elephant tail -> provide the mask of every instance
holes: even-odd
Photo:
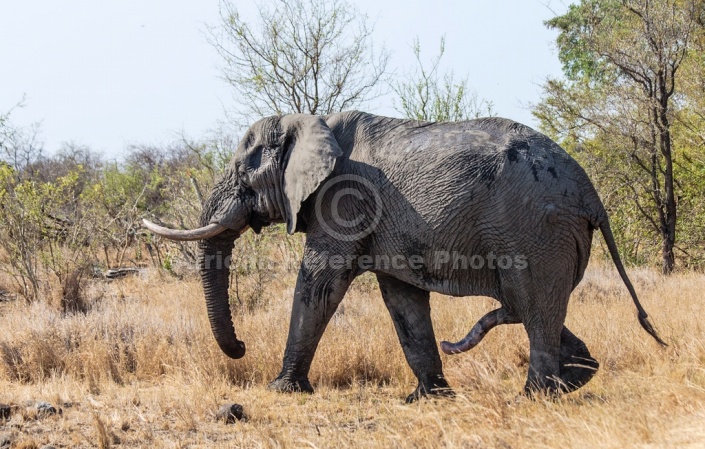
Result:
[[[606,216],[600,222],[599,227],[607,245],[611,257],[621,277],[631,296],[638,311],[638,318],[641,325],[661,346],[668,346],[659,336],[651,324],[648,320],[648,315],[640,303],[635,290],[627,274],[620,257],[609,222]]]

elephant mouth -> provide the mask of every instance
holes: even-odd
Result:
[[[256,234],[260,233],[263,227],[268,227],[271,223],[267,220],[257,214],[253,214],[250,220],[249,224],[249,228],[251,228]]]

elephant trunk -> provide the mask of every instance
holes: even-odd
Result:
[[[229,268],[228,263],[234,244],[234,240],[213,241],[214,239],[200,241],[201,251],[199,265],[206,301],[207,311],[212,331],[219,346],[226,355],[234,359],[238,359],[244,356],[246,349],[244,343],[237,339],[231,315],[228,292],[229,282]]]
[[[201,225],[206,226],[214,222],[230,230],[211,238],[199,241],[200,253],[199,268],[205,295],[207,310],[212,332],[219,346],[226,355],[235,359],[243,357],[246,351],[244,343],[238,340],[233,326],[228,293],[230,270],[230,263],[235,240],[248,229],[249,212],[247,207],[240,197],[238,191],[228,191],[234,183],[227,182],[227,173],[224,181],[219,183],[215,186],[214,191],[204,205],[204,209],[201,218]]]

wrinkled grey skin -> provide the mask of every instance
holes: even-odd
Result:
[[[430,316],[429,291],[455,296],[481,295],[495,298],[502,306],[479,321],[462,342],[441,344],[447,353],[463,352],[477,344],[491,328],[499,324],[522,323],[530,339],[530,363],[525,391],[570,392],[585,384],[599,367],[582,341],[563,326],[569,297],[582,277],[589,259],[593,229],[601,229],[616,265],[637,306],[641,325],[662,343],[649,324],[621,264],[604,208],[586,173],[563,149],[541,134],[507,119],[491,118],[458,123],[436,124],[385,118],[353,111],[325,116],[294,115],[261,119],[250,128],[237,150],[223,179],[216,185],[204,207],[201,226],[219,222],[229,230],[201,242],[201,272],[212,330],[222,350],[231,358],[243,357],[246,346],[236,338],[229,308],[228,268],[215,261],[232,253],[234,240],[250,226],[256,231],[270,223],[286,223],[288,232],[302,231],[308,234],[296,288],[282,371],[269,387],[276,390],[313,392],[307,376],[321,335],[354,278],[367,270],[375,273],[407,360],[419,382],[409,401],[427,394],[452,394],[444,377]],[[482,268],[442,261],[443,252],[488,258],[506,256],[515,261],[511,266],[485,263]]]

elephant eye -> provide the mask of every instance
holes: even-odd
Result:
[[[247,162],[248,168],[257,169],[261,165],[262,153],[265,149],[262,147],[256,147],[255,151],[247,158]]]

